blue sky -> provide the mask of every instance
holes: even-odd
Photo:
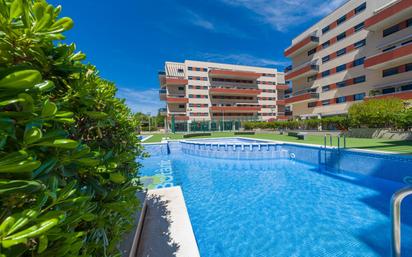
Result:
[[[282,70],[289,62],[283,56],[283,50],[290,45],[291,39],[342,4],[345,0],[205,0],[119,0],[115,1],[103,0],[96,1],[78,0],[49,0],[54,5],[60,4],[63,8],[62,15],[71,17],[75,23],[74,29],[66,33],[67,42],[75,42],[78,49],[86,53],[88,62],[96,65],[103,77],[116,83],[119,89],[118,96],[124,98],[133,111],[156,114],[158,109],[165,104],[159,100],[157,72],[163,69],[164,61],[183,61],[187,59],[272,67]]]

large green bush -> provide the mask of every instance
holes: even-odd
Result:
[[[42,0],[0,0],[0,256],[118,256],[117,245],[122,236],[133,224],[132,214],[139,205],[134,194],[138,188],[132,184],[138,168],[135,160],[142,152],[135,132],[137,122],[123,100],[115,98],[116,88],[113,83],[101,79],[93,66],[82,64],[84,54],[75,51],[75,46],[58,43],[63,37],[61,33],[71,28],[73,23],[69,17],[59,18],[60,7],[55,8]]]
[[[408,125],[402,123],[405,121],[407,122],[408,117],[406,106],[404,102],[400,99],[396,98],[389,98],[387,99],[372,99],[355,104],[351,106],[348,113],[350,118],[352,128],[353,127],[385,128],[394,128],[398,126],[404,127]]]

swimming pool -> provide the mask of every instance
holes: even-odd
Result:
[[[412,174],[412,159],[404,156],[375,154],[344,150],[322,150],[317,147],[261,142],[266,146],[254,147],[258,142],[225,139],[215,141],[189,140],[195,145],[190,153],[185,150],[184,142],[175,142],[168,144],[146,145],[147,150],[153,156],[143,161],[142,175],[147,178],[160,177],[158,184],[152,184],[153,188],[181,185],[201,256],[232,256],[236,257],[267,256],[390,256],[390,228],[389,205],[391,195],[404,186]],[[412,200],[406,198],[402,206],[402,244],[403,256],[412,256]],[[217,153],[222,158],[204,157],[205,152]],[[218,148],[211,143],[220,144]],[[261,158],[252,158],[258,154]],[[233,147],[238,144],[244,147]]]

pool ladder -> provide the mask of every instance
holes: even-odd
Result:
[[[391,240],[392,246],[392,257],[401,257],[401,204],[404,198],[405,198],[410,195],[412,195],[412,186],[408,186],[394,193],[391,199],[391,209],[392,231],[392,238],[391,236],[392,242]]]

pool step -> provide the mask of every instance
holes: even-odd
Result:
[[[191,155],[213,158],[225,159],[229,158],[240,159],[257,159],[290,158],[288,150],[282,149],[280,145],[273,143],[255,143],[251,144],[237,143],[219,144],[221,143],[203,143],[181,142],[181,149],[183,153]]]

